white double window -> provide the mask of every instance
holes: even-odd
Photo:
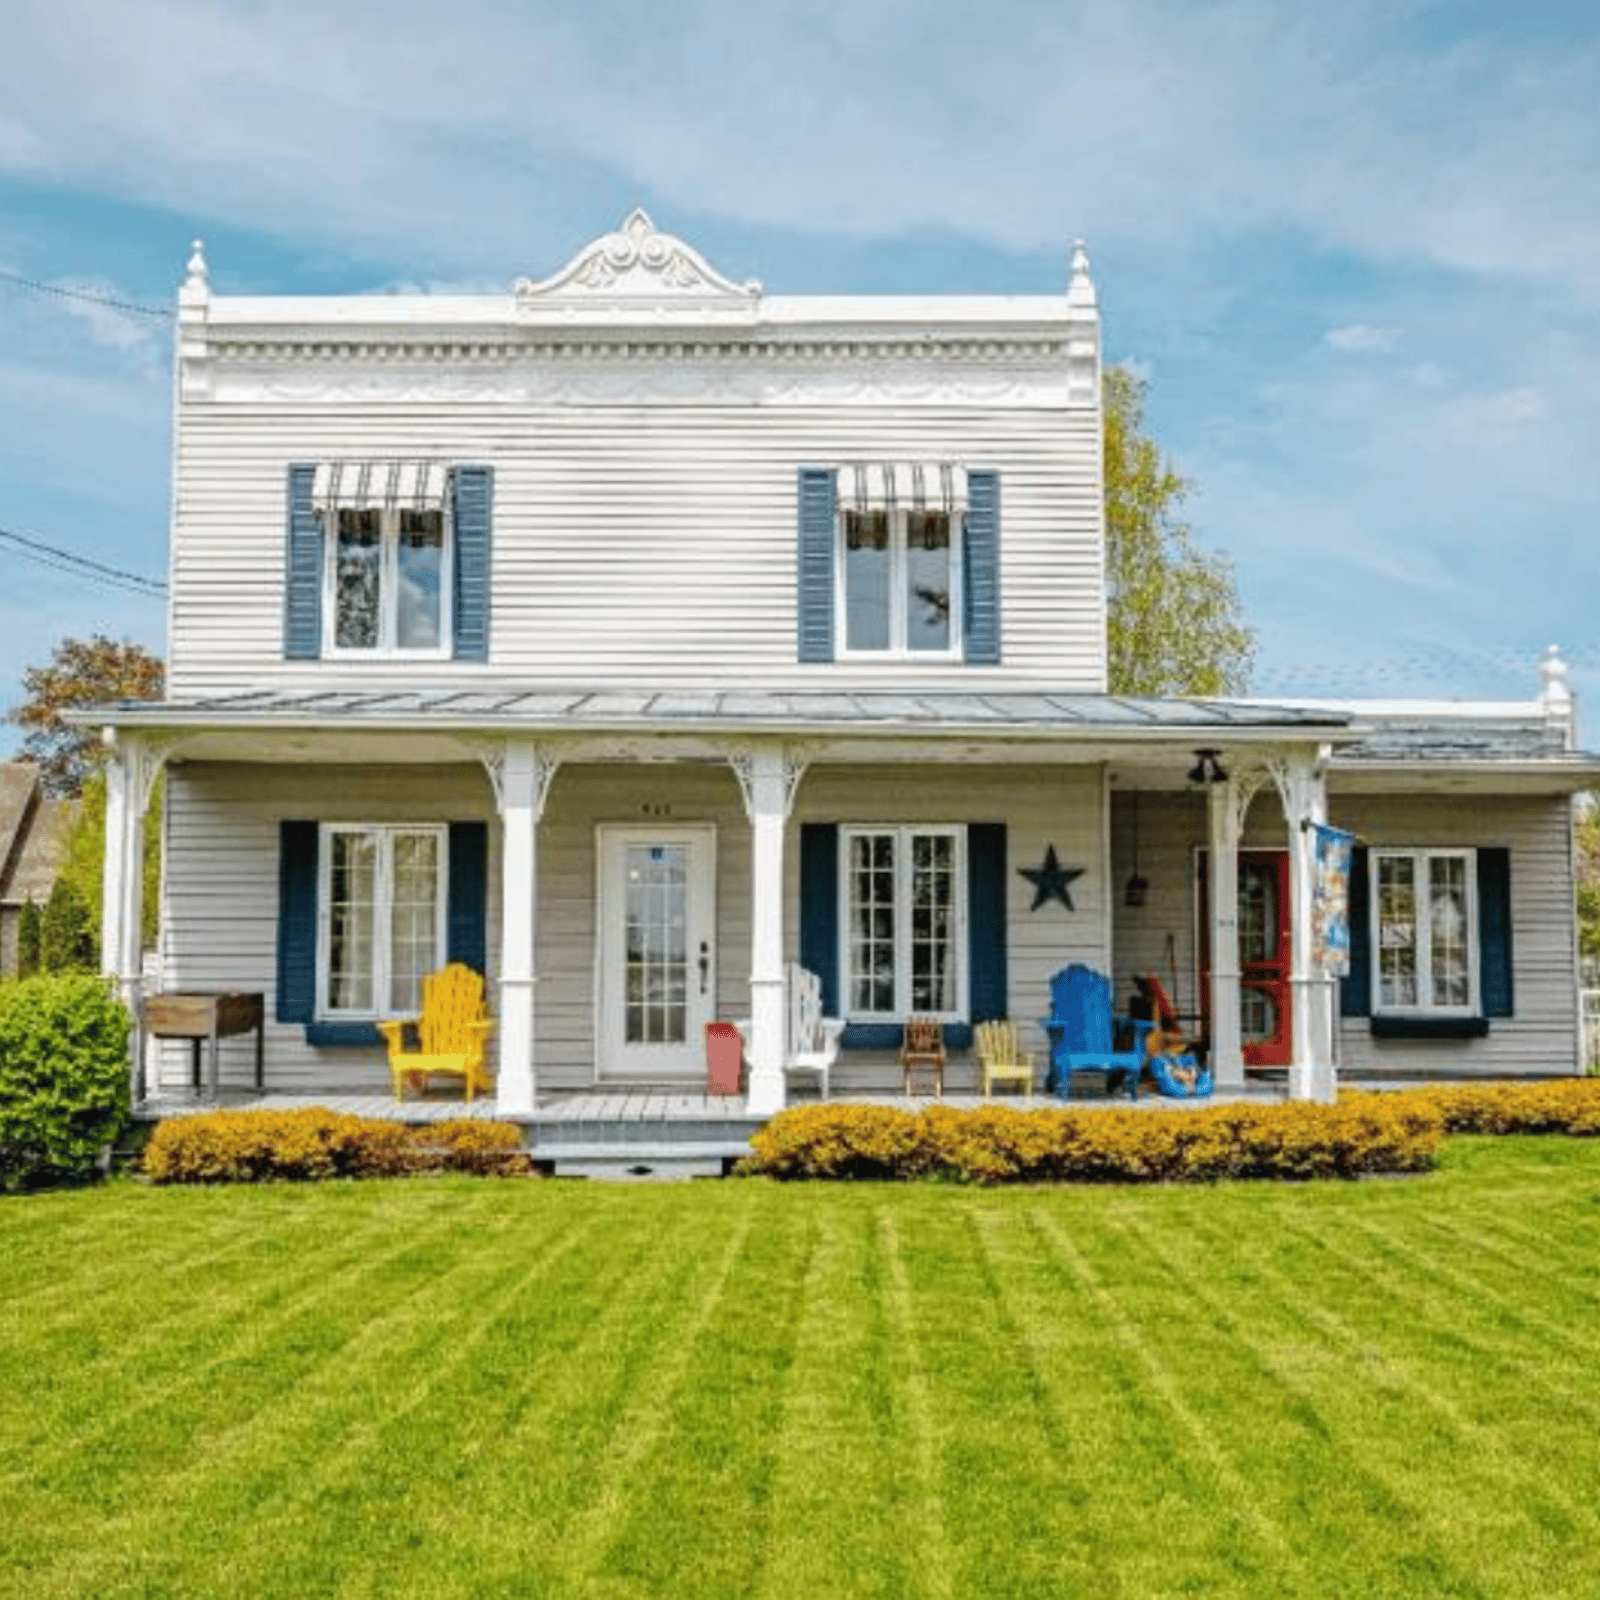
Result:
[[[961,960],[967,916],[965,830],[956,826],[849,826],[841,829],[841,904],[844,910],[842,962],[847,1015],[856,1020],[889,1022],[927,1013],[958,1021],[965,1013],[965,974]]]
[[[325,654],[447,655],[449,650],[452,551],[448,518],[444,510],[370,506],[337,508],[327,513],[326,566],[324,582]]]
[[[960,652],[961,587],[960,512],[942,509],[844,509],[839,512],[837,591],[843,596],[844,655],[952,656]]]
[[[423,977],[443,964],[446,950],[447,830],[443,825],[325,824],[321,829],[318,950],[318,1015],[328,1018],[356,1020],[419,1013]]]
[[[1373,952],[1377,1011],[1385,1014],[1472,1015],[1478,1010],[1478,916],[1475,851],[1469,850],[1414,849],[1372,851]]]

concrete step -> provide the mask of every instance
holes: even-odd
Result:
[[[621,1142],[610,1140],[603,1142],[546,1141],[534,1144],[531,1151],[536,1162],[549,1165],[553,1176],[594,1178],[612,1181],[657,1181],[724,1176],[731,1162],[750,1153],[749,1144],[737,1141],[689,1141],[656,1139]]]

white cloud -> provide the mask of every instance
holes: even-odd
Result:
[[[1323,338],[1325,344],[1339,353],[1352,354],[1382,354],[1392,352],[1401,340],[1401,330],[1391,327],[1377,327],[1366,324],[1356,323],[1333,328],[1326,331]]]
[[[582,243],[601,193],[794,229],[882,238],[910,228],[952,226],[1007,247],[1065,249],[1072,235],[1169,243],[1192,233],[1294,229],[1340,250],[1555,281],[1591,303],[1600,300],[1600,172],[1592,107],[1600,97],[1600,47],[1584,36],[1545,45],[1507,33],[1425,42],[1406,17],[1370,2],[1307,11],[1268,0],[1135,0],[1065,7],[997,0],[976,28],[970,8],[935,2],[683,0],[668,13],[611,0],[580,7],[465,0],[445,9],[417,0],[370,5],[154,0],[132,12],[116,0],[15,0],[0,92],[36,140],[0,162],[185,208],[200,205],[251,225],[403,248],[450,271],[538,269],[515,253]]]

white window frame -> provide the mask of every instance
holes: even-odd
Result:
[[[942,650],[912,649],[906,644],[907,622],[906,541],[909,514],[919,509],[944,513],[943,506],[886,508],[841,506],[836,511],[834,537],[834,588],[837,616],[838,659],[858,661],[943,662],[962,659],[964,650],[964,545],[966,534],[966,512],[959,506],[947,512],[950,528],[950,621],[948,646]],[[851,648],[849,642],[849,596],[846,553],[847,516],[858,509],[883,511],[889,516],[891,560],[890,597],[890,643],[884,648]]]
[[[968,1015],[969,897],[966,824],[953,823],[913,823],[857,823],[840,825],[838,859],[838,991],[847,1021],[864,1024],[900,1025],[911,1015],[935,1015],[947,1023],[963,1023]],[[851,841],[856,837],[895,836],[895,1008],[887,1012],[860,1011],[852,1008],[851,933]],[[954,841],[953,878],[955,888],[950,952],[956,964],[955,1003],[952,1010],[936,1013],[914,1012],[909,1004],[912,984],[911,955],[911,914],[912,838],[926,835],[946,835]]]
[[[1373,848],[1369,852],[1369,933],[1371,1001],[1373,1015],[1405,1017],[1475,1017],[1481,1015],[1480,914],[1477,874],[1477,850],[1470,847]],[[1464,1005],[1441,1005],[1426,999],[1408,1007],[1384,1002],[1383,991],[1381,925],[1380,861],[1406,859],[1413,864],[1417,918],[1413,933],[1417,955],[1416,978],[1418,996],[1432,994],[1431,903],[1425,889],[1431,875],[1431,862],[1437,859],[1455,859],[1464,862],[1467,917],[1465,937],[1467,954],[1468,998]]]
[[[323,532],[324,553],[322,587],[323,649],[324,658],[366,661],[377,659],[424,660],[451,659],[453,651],[455,531],[449,502],[437,509],[441,520],[441,547],[439,644],[433,648],[399,647],[395,641],[398,613],[398,562],[400,511],[415,507],[333,507],[324,513]],[[339,520],[344,511],[378,510],[381,518],[380,596],[379,639],[373,647],[338,645],[338,582]]]
[[[390,966],[394,839],[401,835],[432,835],[437,841],[435,969],[444,963],[447,953],[449,872],[448,824],[334,822],[320,824],[318,857],[316,1015],[318,1021],[368,1021],[403,1015],[392,1008],[334,1009],[329,1002],[332,947],[332,861],[334,836],[342,834],[367,835],[378,842],[374,890],[373,962],[375,994],[393,997]]]

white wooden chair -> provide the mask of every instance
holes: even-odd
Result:
[[[842,1019],[823,1017],[821,1013],[821,984],[817,975],[793,962],[785,965],[785,989],[786,999],[783,1068],[785,1075],[810,1074],[816,1079],[821,1098],[828,1099],[830,1073],[838,1055],[845,1025]],[[747,1046],[751,1036],[752,1020],[742,1016],[734,1022]]]
[[[784,1074],[810,1073],[817,1081],[821,1099],[828,1099],[830,1072],[839,1052],[844,1026],[843,1019],[824,1018],[821,1013],[821,985],[817,975],[792,962],[786,966],[787,1017],[784,1062]]]

